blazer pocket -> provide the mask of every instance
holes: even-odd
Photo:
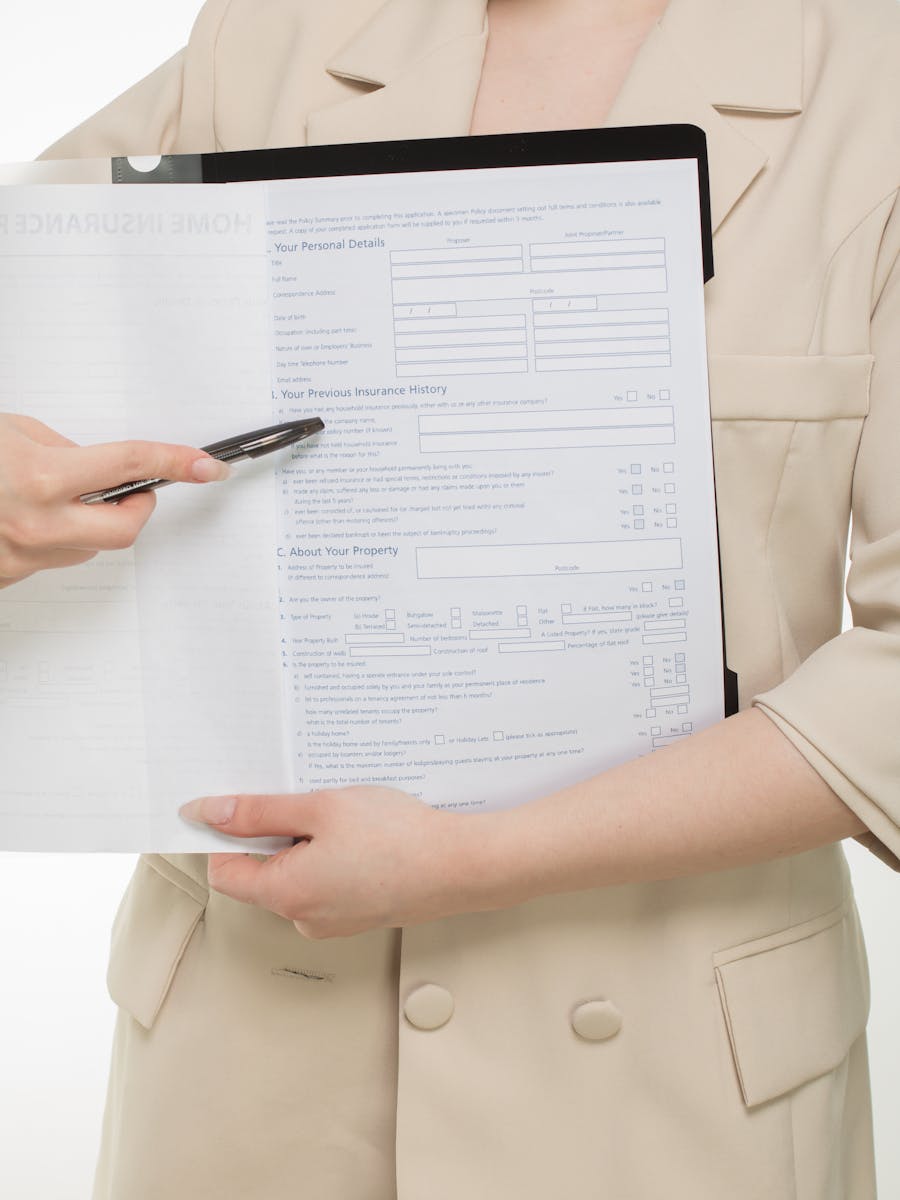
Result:
[[[869,983],[864,945],[856,908],[851,899],[836,910],[783,931],[716,953],[713,958],[718,991],[744,1101],[749,1108],[773,1099],[838,1067],[865,1028],[869,1009]]]
[[[710,401],[712,420],[803,421],[832,421],[866,417],[869,405],[869,382],[874,359],[869,355],[787,356],[711,354],[709,358]]]
[[[145,1028],[151,1028],[161,1008],[186,948],[204,914],[209,892],[158,854],[141,857],[121,902],[113,925],[107,983],[110,996],[117,1005],[128,1012]]]
[[[820,645],[840,632],[844,575],[844,533],[849,523],[853,471],[869,399],[869,379],[873,361],[870,355],[825,356],[715,355],[710,356],[709,373],[719,538],[729,665],[739,677],[742,706],[780,682]]]

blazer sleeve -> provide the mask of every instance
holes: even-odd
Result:
[[[895,195],[893,214],[886,223],[874,279],[870,350],[874,358],[868,414],[864,423],[854,474],[852,497],[853,522],[847,590],[854,626],[815,651],[786,681],[752,700],[781,729],[845,803],[864,821],[870,832],[858,839],[900,871],[900,331],[900,206]]]
[[[40,157],[50,159],[209,152],[218,149],[215,135],[213,106],[215,49],[218,32],[230,0],[207,0],[194,23],[187,46],[98,112],[49,147]]]
[[[94,157],[109,157],[122,154],[147,155],[174,152],[182,104],[184,51],[181,51],[83,123],[50,146],[40,157],[44,159],[60,159]]]

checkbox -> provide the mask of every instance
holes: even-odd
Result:
[[[682,732],[691,732],[693,729],[693,725],[691,721],[687,721],[682,723]]]
[[[680,673],[676,673],[676,683],[682,684],[686,683],[686,674]]]
[[[675,466],[674,462],[669,461],[663,463],[663,471],[666,473],[670,473],[674,472]]]
[[[645,655],[642,660],[645,665],[653,665],[654,660],[652,655]]]
[[[635,530],[643,530],[645,526],[644,520],[640,518],[636,518],[633,522],[633,526]]]
[[[660,389],[659,394],[659,399],[667,401],[670,399],[670,393],[669,389]]]
[[[646,581],[642,581],[641,588],[642,592],[651,592],[653,587],[652,582]]]
[[[572,603],[563,603],[561,606],[561,612],[568,614],[572,612]]]
[[[434,745],[445,745],[445,735],[441,734],[436,734],[434,737]]]
[[[661,735],[661,726],[652,726],[650,732],[652,736],[656,736]]]
[[[672,517],[668,517],[666,521],[667,528],[677,528],[677,518]]]
[[[651,719],[656,717],[656,712],[655,708],[647,708],[646,711],[646,717]]]
[[[675,484],[670,482],[664,483],[664,492],[668,494],[674,494],[676,490]]]
[[[644,506],[641,504],[637,504],[633,506],[633,514],[636,516],[643,516],[644,512]]]
[[[495,730],[493,733],[493,741],[499,741],[504,740],[504,732]]]
[[[675,658],[676,663],[683,663],[685,660],[685,653],[676,653]]]
[[[642,473],[642,468],[641,464],[637,463],[632,463],[630,466],[630,473],[633,475],[638,475]]]
[[[684,603],[683,598],[679,597],[669,597],[668,602],[668,606],[671,608],[678,608],[683,607]]]
[[[638,395],[636,390],[628,390],[626,393],[626,401],[629,403],[633,403],[637,401]]]
[[[686,714],[688,711],[688,705],[679,705],[677,709],[679,714]]]
[[[642,485],[638,484],[633,484],[631,490],[632,494],[636,496],[643,494],[643,489]]]
[[[665,507],[667,514],[675,514],[677,511],[677,505],[674,503],[668,503]]]
[[[683,591],[685,588],[685,582],[682,578],[674,582],[675,590],[679,591]]]

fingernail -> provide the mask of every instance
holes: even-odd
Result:
[[[193,800],[181,807],[180,815],[190,820],[197,821],[213,825],[225,824],[233,817],[236,806],[236,797],[221,796],[219,797],[204,797]]]
[[[193,478],[200,482],[206,482],[221,481],[227,479],[231,473],[229,466],[212,457],[195,459],[192,468]]]

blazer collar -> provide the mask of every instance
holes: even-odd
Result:
[[[795,115],[802,108],[802,59],[801,0],[671,0],[661,20],[649,33],[606,120],[608,126],[658,123],[664,113],[666,121],[694,123],[705,130],[709,147],[713,225],[716,229],[766,163],[767,155],[727,114]],[[487,0],[388,0],[325,65],[330,74],[368,86],[358,96],[313,112],[308,118],[307,137],[310,144],[437,136],[461,136],[468,133],[487,39]]]

